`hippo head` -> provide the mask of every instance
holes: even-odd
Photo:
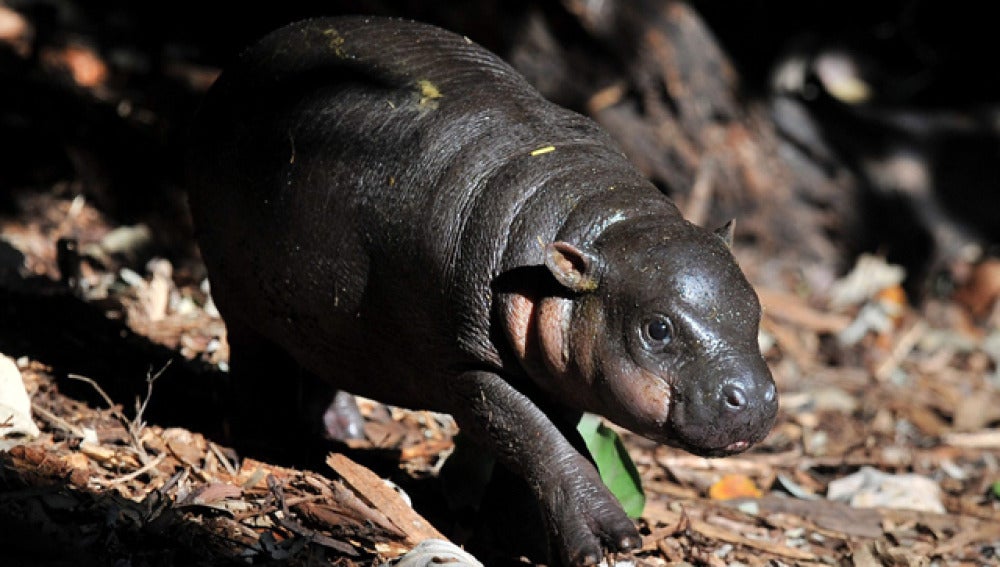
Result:
[[[666,222],[658,215],[622,221],[610,227],[586,250],[562,241],[546,246],[546,265],[559,283],[573,292],[569,298],[555,298],[541,303],[539,330],[546,366],[565,389],[570,382],[585,390],[577,405],[598,413],[643,436],[705,456],[719,456],[740,452],[767,436],[779,408],[774,381],[760,353],[757,337],[761,311],[759,300],[729,251],[732,236],[728,225],[715,233],[676,219]],[[562,321],[559,325],[545,323],[552,320]]]

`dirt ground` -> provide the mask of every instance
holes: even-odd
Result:
[[[36,23],[0,1],[0,69],[9,70],[30,58],[37,71],[0,75],[30,79],[7,104],[44,92],[44,102],[85,121],[65,139],[35,137],[37,114],[20,122],[16,111],[5,112],[0,131],[8,140],[0,178],[0,355],[0,385],[23,382],[32,418],[0,423],[0,565],[373,565],[393,560],[429,537],[466,543],[476,520],[448,509],[449,491],[437,475],[452,450],[457,429],[450,417],[362,401],[366,439],[332,447],[293,469],[236,455],[225,443],[227,350],[224,324],[212,305],[177,181],[144,179],[146,161],[117,169],[113,164],[163,134],[154,102],[121,96],[109,58],[83,44],[44,49],[23,31]],[[619,431],[641,475],[648,502],[638,524],[644,539],[642,549],[611,560],[639,565],[1000,565],[1000,261],[985,257],[952,266],[961,276],[947,292],[914,296],[902,270],[877,253],[852,256],[843,269],[816,269],[745,238],[734,251],[765,306],[760,341],[782,397],[778,422],[766,440],[745,454],[709,461]],[[118,138],[88,145],[88,132],[104,132],[109,108],[128,119]],[[197,92],[212,81],[216,69],[189,65],[173,71]],[[83,92],[81,107],[69,111],[61,95]],[[536,564],[514,554],[506,564]],[[678,199],[687,213],[696,205],[692,199]],[[0,392],[0,403],[20,395]]]

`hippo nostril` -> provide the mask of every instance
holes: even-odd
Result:
[[[739,410],[743,408],[747,405],[747,398],[746,394],[742,388],[737,385],[729,384],[724,387],[722,392],[725,403],[728,409],[733,410]]]

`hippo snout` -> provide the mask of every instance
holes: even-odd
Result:
[[[766,365],[758,356],[745,359],[733,359],[712,365],[678,381],[671,421],[683,447],[694,453],[706,456],[719,456],[741,452],[763,439],[771,429],[778,410],[778,398],[774,382]]]

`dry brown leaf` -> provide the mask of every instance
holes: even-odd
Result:
[[[195,444],[182,438],[169,438],[165,436],[166,445],[170,452],[179,460],[186,465],[191,466],[200,466],[205,455],[205,451]]]
[[[242,488],[226,483],[215,482],[203,486],[197,489],[191,494],[190,500],[191,504],[206,505],[217,503],[229,499],[239,498],[242,494]]]
[[[1000,294],[1000,259],[989,259],[974,267],[969,279],[954,295],[955,301],[965,306],[977,318],[988,316]]]
[[[732,474],[724,476],[710,487],[708,491],[709,497],[714,500],[729,500],[737,498],[758,498],[763,495],[752,479],[744,475]]]
[[[1000,402],[988,392],[980,391],[968,396],[959,401],[958,405],[955,409],[953,424],[955,430],[959,432],[972,432],[983,428],[994,421],[1000,420]]]
[[[757,502],[763,512],[789,514],[803,517],[817,526],[824,529],[849,536],[868,537],[877,537],[882,535],[881,517],[877,511],[870,509],[859,509],[835,502],[824,500],[804,500],[772,496],[766,496]]]
[[[22,16],[17,12],[0,4],[0,42],[9,45],[20,57],[26,57],[30,54],[31,48],[31,40],[34,35],[34,31],[30,23]]]
[[[88,46],[72,44],[60,49],[50,48],[43,50],[41,60],[50,67],[61,68],[68,71],[74,82],[82,87],[91,88],[102,85],[107,81],[109,74],[108,67],[95,50]]]
[[[100,445],[84,442],[80,444],[80,451],[88,457],[102,464],[110,466],[124,466],[128,468],[135,468],[139,467],[139,462],[133,455]]]
[[[73,452],[61,457],[66,466],[75,472],[89,475],[90,459],[85,455],[79,452]]]

